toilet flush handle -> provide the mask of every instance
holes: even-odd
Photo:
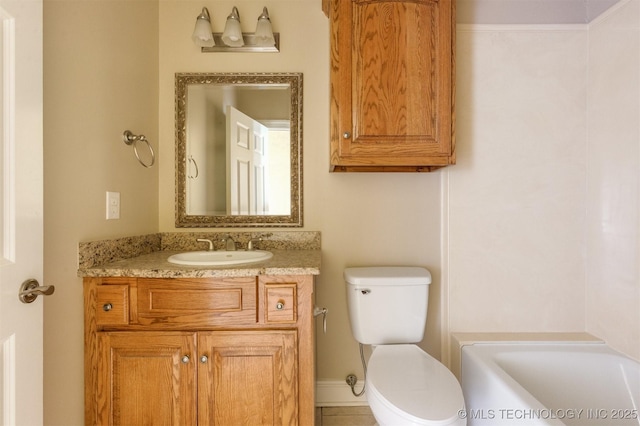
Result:
[[[371,293],[371,290],[366,288],[358,288],[357,291],[361,292],[362,295],[367,295]]]

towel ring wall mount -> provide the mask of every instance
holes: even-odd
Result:
[[[147,138],[143,135],[134,135],[130,130],[125,130],[123,134],[123,139],[126,145],[132,145],[133,147],[136,158],[140,163],[140,164],[146,168],[152,167],[155,162],[155,154],[153,149],[150,143]],[[144,142],[150,153],[151,159],[150,163],[145,163],[141,158],[138,151],[138,142]]]

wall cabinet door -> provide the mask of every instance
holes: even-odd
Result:
[[[332,0],[330,11],[331,39],[331,171],[427,171],[455,163],[454,142],[454,67],[455,13],[454,0]]]
[[[238,332],[230,331],[200,332],[198,338],[198,346],[200,361],[198,379],[198,416],[200,424],[231,425],[298,425],[298,391],[297,346],[295,330],[281,330],[279,331],[246,331]]]
[[[196,425],[196,363],[192,355],[196,353],[196,334],[175,332],[112,332],[98,334],[98,390],[95,396],[98,400],[97,424],[110,425]]]

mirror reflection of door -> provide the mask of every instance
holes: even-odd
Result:
[[[268,128],[252,118],[231,106],[227,106],[226,112],[227,122],[227,215],[261,215],[269,212],[268,195],[266,191],[267,185],[268,150],[269,140]]]
[[[184,165],[182,174],[185,185],[185,201],[186,214],[199,216],[286,216],[292,214],[292,178],[291,101],[291,90],[288,86],[264,84],[241,86],[230,84],[188,84],[187,89],[184,129],[186,137],[185,156],[178,166]],[[229,161],[230,151],[230,140],[235,140],[233,170]],[[244,133],[246,137],[244,142],[238,141]],[[248,118],[231,118],[233,114]],[[236,120],[235,124],[230,124],[229,120]]]
[[[198,215],[226,215],[226,210],[225,196],[226,192],[225,163],[225,124],[224,111],[216,106],[217,101],[211,94],[203,90],[189,90],[189,119],[186,125],[187,138],[192,142],[186,145],[186,209],[189,214]]]

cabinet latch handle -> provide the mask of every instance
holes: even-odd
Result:
[[[103,306],[103,311],[108,312],[112,310],[113,309],[113,305],[110,303],[105,303]]]

